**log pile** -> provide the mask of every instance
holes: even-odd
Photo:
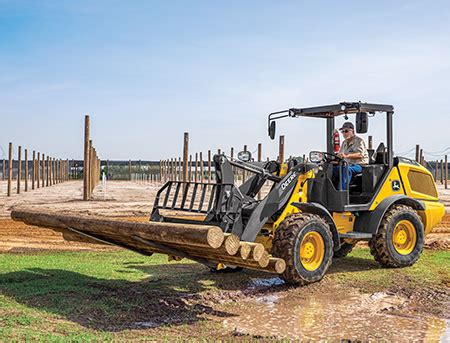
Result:
[[[169,223],[149,222],[145,223],[139,222],[122,221],[84,216],[65,215],[56,213],[17,209],[11,212],[12,219],[31,225],[49,228],[63,233],[65,239],[81,241],[93,241],[112,244],[147,255],[155,253],[162,253],[172,256],[176,259],[189,258],[203,263],[207,262],[211,264],[222,263],[252,269],[275,273],[282,273],[285,269],[285,263],[283,259],[271,257],[262,244],[258,243],[240,241],[237,235],[224,233],[218,226]]]

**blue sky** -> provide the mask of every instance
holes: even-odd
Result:
[[[395,108],[395,151],[406,152],[419,142],[428,153],[450,147],[450,3],[446,1],[328,1],[0,1],[0,145],[5,150],[9,141],[59,157],[82,158],[83,114],[91,114],[92,136],[100,156],[106,159],[160,159],[180,156],[184,130],[191,133],[191,152],[222,149],[228,152],[231,145],[237,150],[246,143],[253,152],[258,142],[263,143],[263,155],[276,158],[277,142],[268,140],[266,128],[268,113],[277,110],[355,100],[393,104]],[[311,119],[287,119],[279,123],[276,133],[286,135],[287,155],[298,155],[325,147],[325,122]],[[384,139],[384,118],[375,118],[369,125],[376,144]]]

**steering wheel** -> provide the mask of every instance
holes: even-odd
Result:
[[[344,159],[338,156],[337,154],[325,152],[322,152],[322,153],[324,157],[324,162],[329,163],[337,162],[339,163],[344,160]]]

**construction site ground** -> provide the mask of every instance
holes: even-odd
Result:
[[[12,206],[23,206],[75,214],[94,215],[138,221],[147,221],[159,184],[113,181],[108,181],[106,191],[98,185],[90,202],[82,201],[82,181],[72,181],[19,194],[6,197],[6,182],[0,181],[0,340],[60,340],[69,338],[76,341],[123,340],[171,340],[191,338],[196,339],[254,340],[267,341],[279,339],[388,340],[400,341],[423,340],[432,341],[449,340],[450,298],[450,192],[439,185],[439,190],[448,212],[442,225],[427,237],[425,250],[420,260],[412,267],[401,269],[382,269],[372,258],[365,244],[360,244],[347,258],[334,260],[330,271],[321,282],[304,287],[288,287],[278,276],[253,271],[225,274],[211,273],[206,267],[188,260],[168,263],[165,255],[147,257],[112,246],[63,241],[62,235],[51,230],[28,226],[11,220],[9,216]]]

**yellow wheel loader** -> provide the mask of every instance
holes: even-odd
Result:
[[[136,223],[50,214],[21,210],[12,210],[11,218],[31,224],[54,228],[63,232],[68,239],[87,239],[120,246],[143,254],[164,253],[175,259],[188,258],[203,264],[214,270],[238,270],[242,268],[256,269],[279,274],[289,283],[306,284],[319,281],[327,271],[334,258],[346,256],[358,241],[368,241],[372,255],[383,267],[404,267],[412,265],[419,259],[424,243],[424,238],[444,217],[444,206],[439,201],[433,177],[427,169],[410,159],[393,156],[393,106],[355,102],[346,102],[333,105],[308,108],[294,108],[270,114],[268,118],[269,136],[273,139],[275,135],[276,120],[283,118],[295,118],[308,117],[326,120],[327,151],[310,153],[309,162],[294,157],[283,164],[275,161],[252,162],[250,152],[241,152],[235,161],[222,154],[213,156],[215,183],[167,181],[157,193],[149,223]],[[347,161],[334,154],[333,136],[336,116],[356,116],[356,133],[367,133],[369,119],[375,115],[386,115],[386,144],[380,143],[377,149],[369,151],[369,163],[362,166],[362,173],[353,176],[350,183],[341,182],[348,174]],[[235,171],[243,170],[250,176],[239,185],[235,183]],[[258,195],[266,184],[272,184],[269,191],[261,200]],[[333,171],[336,167],[340,172],[337,180],[333,178]]]
[[[295,118],[308,117],[326,120],[326,132],[327,152],[310,152],[310,162],[291,159],[283,164],[273,161],[262,163],[249,162],[250,157],[242,152],[241,160],[231,161],[223,155],[213,156],[217,182],[214,186],[215,205],[208,207],[203,211],[193,207],[190,201],[188,207],[185,196],[188,186],[181,193],[182,183],[169,182],[159,191],[150,220],[166,222],[217,225],[226,233],[237,235],[241,241],[262,243],[272,256],[283,259],[287,265],[281,275],[287,282],[305,284],[321,280],[334,259],[345,256],[359,240],[368,241],[371,252],[377,262],[386,267],[403,267],[412,265],[417,261],[423,248],[424,238],[441,220],[444,214],[444,205],[438,202],[438,195],[432,175],[427,169],[414,161],[403,157],[393,157],[393,106],[355,102],[308,108],[294,108],[270,114],[268,118],[269,134],[273,140],[275,133],[275,121],[286,117]],[[336,155],[333,148],[333,135],[335,128],[335,117],[356,115],[356,132],[366,134],[370,116],[386,115],[386,144],[381,143],[377,149],[369,151],[370,163],[362,166],[362,172],[354,176],[346,188],[340,187],[347,162]],[[204,218],[198,220],[180,215],[171,216],[169,211],[165,216],[160,213],[163,209],[204,213]],[[242,168],[253,175],[238,187],[234,183],[233,168]],[[172,189],[183,194],[182,207],[171,206],[177,201],[166,204]],[[266,182],[273,182],[271,190],[262,200],[257,200],[256,196]],[[333,169],[339,166],[340,173],[338,183],[333,178]],[[200,209],[204,192],[200,197]]]

